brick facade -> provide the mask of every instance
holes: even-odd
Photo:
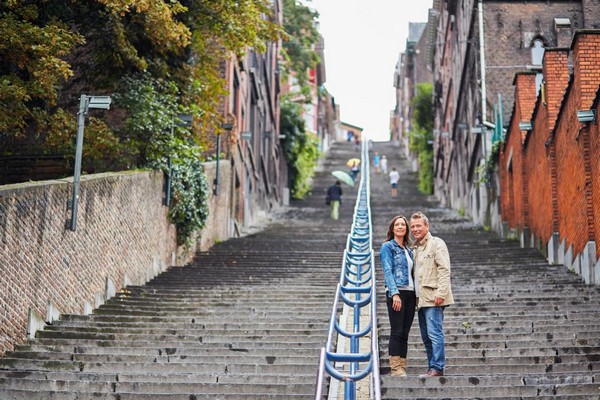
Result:
[[[577,117],[577,110],[598,110],[600,99],[600,31],[584,30],[576,33],[570,51],[573,62],[573,74],[569,76],[569,49],[547,49],[543,67],[545,84],[540,97],[521,88],[524,82],[518,77],[514,112],[500,159],[499,169],[501,190],[502,218],[512,228],[522,231],[526,228],[530,230],[536,244],[546,245],[554,234],[558,235],[558,241],[564,245],[562,249],[565,263],[568,267],[575,266],[587,282],[600,283],[600,273],[593,271],[599,268],[600,246],[599,234],[600,222],[600,146],[598,122],[580,122]],[[522,152],[518,151],[518,138],[521,134],[515,121],[529,110],[520,105],[537,99],[533,118],[533,128],[525,138]],[[522,180],[510,173],[507,164],[512,153],[513,171],[520,161],[523,165]],[[591,243],[595,243],[595,259],[583,261]],[[524,202],[529,215],[521,211]],[[521,200],[517,198],[519,191],[523,196]]]
[[[52,318],[47,313],[47,302],[51,303],[60,313],[81,314],[101,304],[105,299],[107,280],[118,290],[128,284],[141,285],[171,265],[185,263],[193,254],[177,248],[175,227],[167,221],[163,173],[154,172],[126,172],[82,176],[77,227],[74,232],[66,228],[66,221],[69,216],[65,205],[72,195],[72,186],[69,179],[0,186],[0,336],[0,355],[26,340],[28,311],[31,307],[39,316],[47,321]],[[230,206],[231,188],[231,169],[228,162],[222,162],[220,174],[224,183],[219,197],[210,197],[209,219],[196,247],[206,249],[216,240],[227,239],[227,210]],[[213,180],[215,162],[205,167],[207,178]]]
[[[498,102],[498,93],[502,93],[504,116],[504,122],[509,120],[513,104],[513,100],[511,83],[515,74],[524,70],[527,65],[532,65],[532,43],[537,39],[541,40],[545,48],[551,48],[561,46],[559,33],[555,26],[555,18],[570,18],[571,27],[565,36],[570,40],[572,36],[572,30],[584,28],[584,16],[581,1],[549,1],[545,2],[531,1],[522,2],[504,1],[484,1],[485,28],[486,64],[488,69],[487,78],[487,93],[489,101],[493,103]]]
[[[497,0],[481,2],[466,0],[461,2],[453,1],[434,1],[433,6],[437,12],[437,35],[430,43],[434,51],[434,135],[435,195],[444,205],[463,210],[476,221],[500,231],[502,224],[498,215],[502,205],[491,179],[486,187],[477,184],[485,177],[477,176],[498,136],[498,124],[508,130],[514,107],[513,79],[515,74],[525,71],[539,72],[537,86],[541,83],[540,58],[546,49],[569,47],[576,30],[596,27],[600,21],[598,1],[529,1],[521,2]],[[477,135],[482,124],[487,127],[485,135]]]
[[[527,172],[524,167],[523,152],[523,144],[527,131],[520,129],[519,123],[531,121],[535,98],[535,74],[529,73],[520,73],[515,76],[515,107],[509,130],[506,137],[504,146],[501,150],[500,159],[501,193],[506,194],[502,196],[501,201],[502,218],[511,226],[522,229],[527,225],[528,205],[525,201],[527,197],[528,187],[526,178]]]

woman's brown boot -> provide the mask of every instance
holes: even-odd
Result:
[[[396,376],[405,377],[406,375],[406,370],[407,360],[406,358],[402,358],[399,356],[390,356],[389,361],[391,369],[391,376]]]

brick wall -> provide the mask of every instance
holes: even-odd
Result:
[[[598,123],[590,125],[589,140],[590,144],[589,148],[592,155],[596,155],[590,157],[590,165],[592,180],[592,199],[594,220],[592,225],[595,236],[597,258],[600,259],[600,125]],[[600,89],[596,97],[596,102],[593,108],[596,110],[596,115],[600,114]]]
[[[530,43],[536,38],[542,38],[545,47],[554,47],[558,46],[554,23],[554,17],[570,18],[573,29],[579,29],[584,27],[584,16],[581,1],[524,1],[520,2],[508,1],[484,2],[486,63],[488,71],[486,78],[487,95],[489,99],[497,99],[498,93],[502,94],[503,100],[504,120],[509,121],[514,99],[511,83],[515,74],[524,70],[524,66],[532,64]],[[591,19],[598,19],[597,14]]]
[[[68,179],[0,186],[0,354],[25,341],[29,307],[47,321],[46,308],[49,300],[60,313],[81,314],[88,308],[98,305],[97,299],[103,300],[107,279],[113,282],[117,290],[127,284],[141,285],[175,263],[183,264],[193,255],[176,248],[175,227],[167,221],[167,209],[164,205],[164,180],[162,172],[130,172],[82,176],[77,227],[76,231],[66,230],[66,221],[69,216],[65,205],[72,194],[72,185]],[[231,169],[228,162],[222,162],[220,175],[223,183],[219,197],[211,197],[209,221],[197,245],[198,249],[207,248],[216,240],[225,240],[231,230],[228,224],[229,199],[231,192]],[[210,183],[214,176],[215,162],[205,165],[205,171]]]
[[[550,142],[550,136],[556,122],[562,100],[569,81],[568,58],[569,53],[568,49],[546,49],[543,67],[545,84],[544,91],[544,99],[538,103],[533,123],[534,129],[527,138],[524,148],[524,166],[528,176],[528,195],[527,199],[529,215],[529,228],[541,245],[548,242],[553,232],[558,231],[558,220],[555,213],[556,201],[556,192],[553,188],[553,177],[552,172],[555,168],[555,161],[552,156],[555,149],[555,144]]]
[[[575,90],[566,98],[566,103],[558,123],[555,135],[557,174],[557,183],[558,221],[560,240],[566,240],[568,246],[573,245],[575,254],[581,251],[587,242],[587,236],[584,232],[587,226],[586,207],[584,160],[582,155],[583,145],[579,135],[579,123],[576,116],[576,112],[578,99]]]
[[[534,105],[531,99],[535,99],[535,75],[531,73],[520,73],[515,76],[515,105],[510,127],[506,137],[506,142],[501,156],[500,175],[502,186],[507,192],[507,196],[502,197],[502,218],[513,228],[521,229],[527,226],[527,205],[525,201],[527,197],[527,184],[523,158],[523,141],[526,131],[521,131],[518,123],[530,121]]]
[[[598,123],[578,122],[576,111],[594,109],[598,111],[600,100],[600,31],[585,30],[576,33],[571,48],[573,63],[573,74],[569,78],[568,49],[547,50],[544,61],[544,71],[546,83],[545,98],[539,98],[534,115],[533,130],[526,138],[523,152],[524,178],[522,185],[527,189],[523,194],[529,210],[529,222],[522,213],[517,198],[518,179],[505,173],[508,154],[512,148],[514,165],[519,132],[514,120],[520,117],[523,92],[517,90],[513,119],[500,160],[500,171],[503,209],[502,217],[511,227],[520,229],[528,224],[534,237],[544,244],[549,241],[553,233],[557,233],[560,241],[566,244],[563,253],[571,247],[573,259],[565,256],[565,262],[569,267],[573,264],[588,282],[600,283],[600,271],[589,273],[589,267],[599,268],[600,246],[600,143]],[[578,256],[584,253],[589,242],[596,242],[596,259],[590,260],[588,266],[578,266],[585,261]],[[511,201],[511,183],[514,187],[515,199]],[[557,242],[552,247],[557,249]]]
[[[533,123],[535,130],[528,135],[523,150],[523,166],[527,174],[528,195],[525,199],[528,211],[528,226],[532,232],[535,232],[535,236],[545,244],[550,238],[553,232],[553,213],[552,202],[548,201],[549,197],[548,194],[552,192],[552,183],[550,171],[550,160],[547,146],[546,145],[549,135],[547,109],[544,107],[539,107],[536,113]]]

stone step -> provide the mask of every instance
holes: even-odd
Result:
[[[221,341],[212,341],[200,342],[197,340],[184,341],[178,338],[165,338],[153,346],[163,346],[166,348],[181,348],[203,346],[213,348],[232,349],[236,350],[261,349],[287,349],[290,351],[294,351],[299,348],[310,348],[319,349],[325,344],[325,338],[321,342],[315,341],[303,341],[291,340],[280,342],[275,342],[271,341],[267,343],[254,340],[243,341],[229,340],[225,338]],[[148,341],[140,340],[119,341],[111,340],[100,340],[78,339],[75,341],[70,338],[53,338],[37,340],[36,342],[45,345],[57,345],[74,344],[78,346],[119,347],[143,347],[152,346]]]
[[[495,385],[490,387],[454,386],[451,382],[451,378],[436,378],[441,381],[443,379],[444,383],[437,387],[432,387],[422,388],[418,390],[406,386],[398,387],[392,387],[386,386],[385,398],[407,398],[409,395],[411,399],[419,398],[430,399],[444,399],[461,397],[468,398],[489,398],[490,395],[499,398],[515,397],[526,398],[533,398],[537,399],[540,395],[554,396],[573,395],[582,395],[597,392],[598,388],[598,383],[582,383],[574,385],[551,385],[516,386],[508,385],[507,386]],[[599,397],[597,396],[590,399]]]
[[[54,352],[78,354],[91,354],[150,355],[154,356],[173,355],[198,356],[208,356],[217,357],[234,354],[253,354],[258,350],[254,349],[249,349],[231,348],[223,346],[215,347],[194,347],[190,345],[178,348],[176,347],[159,347],[146,344],[146,347],[137,346],[117,347],[115,346],[107,347],[68,345],[51,345],[34,344],[19,346],[16,351],[7,353],[8,356],[15,357],[22,357],[31,358],[25,354],[30,352],[43,353],[45,352],[50,353]],[[317,348],[298,348],[293,349],[294,356],[313,356],[318,353]],[[282,356],[289,355],[289,349],[275,349],[269,349],[269,355],[274,356]],[[43,358],[44,354],[39,356]]]
[[[287,335],[271,335],[267,336],[246,334],[240,335],[234,335],[230,334],[225,337],[208,335],[189,335],[176,333],[161,335],[125,333],[102,333],[96,332],[58,331],[52,331],[44,330],[37,333],[36,337],[40,339],[52,338],[73,339],[80,339],[100,341],[106,340],[115,341],[140,341],[144,342],[155,341],[162,341],[172,339],[183,341],[206,343],[225,343],[251,341],[273,342],[274,343],[290,341],[293,343],[308,343],[323,342],[323,338],[312,335],[304,335],[291,337]]]
[[[95,363],[64,360],[31,360],[5,357],[0,360],[0,369],[18,369],[32,371],[60,371],[90,373],[134,373],[138,374],[149,373],[174,374],[193,373],[233,373],[242,374],[246,373],[255,374],[273,374],[277,373],[284,374],[294,374],[298,373],[305,374],[315,373],[315,367],[318,361],[318,354],[312,361],[301,364],[282,364],[283,357],[274,357],[269,360],[265,359],[260,364],[235,362],[228,363],[224,360],[218,359],[210,363],[170,362],[110,362]]]
[[[100,327],[90,326],[66,326],[60,325],[47,327],[43,332],[48,332],[65,333],[69,334],[77,332],[84,333],[97,333],[101,334],[114,333],[128,334],[163,335],[181,335],[185,336],[204,335],[212,335],[221,336],[225,335],[242,336],[258,336],[271,337],[275,336],[290,337],[295,335],[308,336],[317,334],[322,336],[322,330],[328,328],[324,323],[321,329],[310,328],[298,329],[291,328],[287,329],[286,325],[269,329],[253,329],[249,328],[229,329],[207,329],[203,327],[183,327],[145,328],[140,326],[134,327],[104,326]]]

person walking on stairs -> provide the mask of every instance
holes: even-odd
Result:
[[[409,237],[410,233],[408,221],[405,217],[400,215],[392,218],[387,231],[386,241],[382,244],[380,252],[380,259],[383,270],[386,289],[386,297],[388,313],[391,327],[389,342],[389,361],[391,369],[391,376],[406,377],[408,341],[409,333],[414,319],[416,303],[415,287],[413,275],[414,260],[412,251],[409,247]]]
[[[399,173],[396,169],[396,167],[392,167],[392,169],[389,174],[389,178],[391,189],[391,196],[395,198],[397,195],[398,182],[400,177]]]
[[[415,240],[414,248],[415,252],[415,277],[416,285],[418,317],[421,337],[425,347],[428,363],[428,372],[420,377],[443,376],[445,364],[445,348],[443,327],[444,311],[445,307],[454,303],[451,287],[451,273],[449,252],[446,244],[441,238],[435,237],[429,232],[429,221],[426,215],[421,212],[415,212],[410,218],[410,230]]]
[[[342,192],[341,183],[338,179],[335,183],[328,188],[326,198],[326,203],[330,205],[330,217],[334,220],[338,220],[339,216],[339,208],[341,204],[341,200]]]
[[[381,169],[382,173],[386,175],[388,174],[387,165],[388,161],[385,155],[384,154],[381,158],[380,165],[381,163]]]

